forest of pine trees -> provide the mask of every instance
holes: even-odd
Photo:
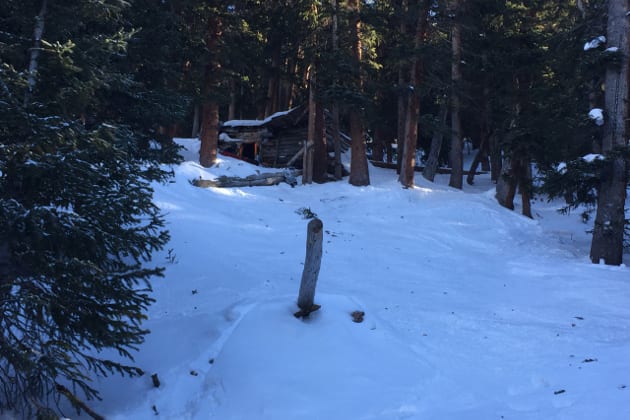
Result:
[[[310,107],[309,143],[314,147],[308,181],[326,181],[321,122],[325,109],[331,112],[333,124],[351,136],[350,185],[361,186],[370,184],[368,159],[397,161],[399,181],[404,188],[414,187],[414,175],[432,180],[439,165],[451,167],[450,186],[462,189],[464,180],[472,185],[477,167],[491,171],[500,204],[513,210],[515,194],[521,194],[523,215],[531,217],[530,201],[535,193],[566,199],[568,209],[587,204],[595,217],[591,258],[594,263],[621,264],[626,223],[624,209],[628,176],[628,65],[629,0],[98,0],[3,0],[0,4],[0,350],[0,408],[47,416],[56,398],[64,398],[81,408],[81,398],[98,396],[87,377],[92,374],[141,374],[134,367],[95,357],[93,350],[112,349],[127,357],[147,332],[140,327],[145,309],[151,303],[149,277],[161,274],[161,268],[150,266],[151,254],[168,243],[161,215],[151,201],[150,182],[169,178],[157,165],[178,160],[172,137],[201,137],[200,164],[211,167],[216,159],[220,123],[230,119],[259,119],[304,103]],[[471,168],[463,168],[462,140],[469,137],[478,153]],[[415,172],[416,148],[425,151],[424,172]],[[588,117],[591,109],[603,109],[603,125]],[[342,178],[336,144],[334,177]],[[603,35],[607,41],[588,49],[585,44]],[[582,160],[589,153],[600,153],[604,159]]]

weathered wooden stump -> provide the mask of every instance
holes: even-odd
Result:
[[[319,309],[320,305],[314,304],[314,298],[317,280],[320,269],[322,255],[323,233],[323,224],[320,219],[314,218],[308,223],[307,230],[306,255],[297,304],[300,310],[294,314],[298,318],[303,317],[307,317],[313,312]]]

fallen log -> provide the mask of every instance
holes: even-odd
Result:
[[[263,173],[250,175],[244,178],[240,177],[235,177],[221,176],[213,180],[195,179],[191,181],[193,185],[204,188],[211,187],[223,188],[238,187],[267,186],[277,185],[283,182],[287,183],[292,186],[298,185],[296,179],[301,173],[301,171],[283,171],[285,172],[271,173]]]

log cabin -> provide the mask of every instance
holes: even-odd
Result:
[[[286,111],[277,112],[263,120],[234,120],[226,121],[221,125],[219,139],[219,148],[222,154],[233,156],[266,167],[283,168],[288,167],[301,168],[303,148],[307,138],[308,118],[308,108],[304,106],[299,106]],[[334,148],[330,113],[326,112],[326,134],[329,156],[333,155]],[[342,153],[350,148],[350,137],[340,132]]]

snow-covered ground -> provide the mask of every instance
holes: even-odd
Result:
[[[342,182],[319,185],[221,189],[193,187],[189,180],[226,174],[245,176],[264,169],[222,156],[214,168],[204,169],[196,163],[197,141],[180,139],[189,149],[171,184],[156,185],[155,200],[166,214],[173,241],[155,261],[166,266],[166,277],[153,280],[155,302],[145,325],[152,331],[135,360],[147,375],[133,379],[109,378],[98,381],[104,400],[90,405],[109,419],[267,419],[272,420],[437,419],[630,419],[630,269],[591,264],[588,258],[589,236],[579,214],[557,215],[558,203],[534,202],[535,221],[497,206],[489,176],[479,176],[474,187],[465,185],[463,192],[447,187],[447,176],[439,176],[434,185],[416,175],[416,189],[401,189],[392,170],[370,167],[371,186],[358,188]],[[299,213],[306,207],[324,221],[324,252],[315,301],[323,307],[304,321],[293,316],[304,261],[307,220]],[[358,309],[366,313],[363,323],[353,323],[350,313]],[[157,374],[159,388],[154,387],[150,375]]]

